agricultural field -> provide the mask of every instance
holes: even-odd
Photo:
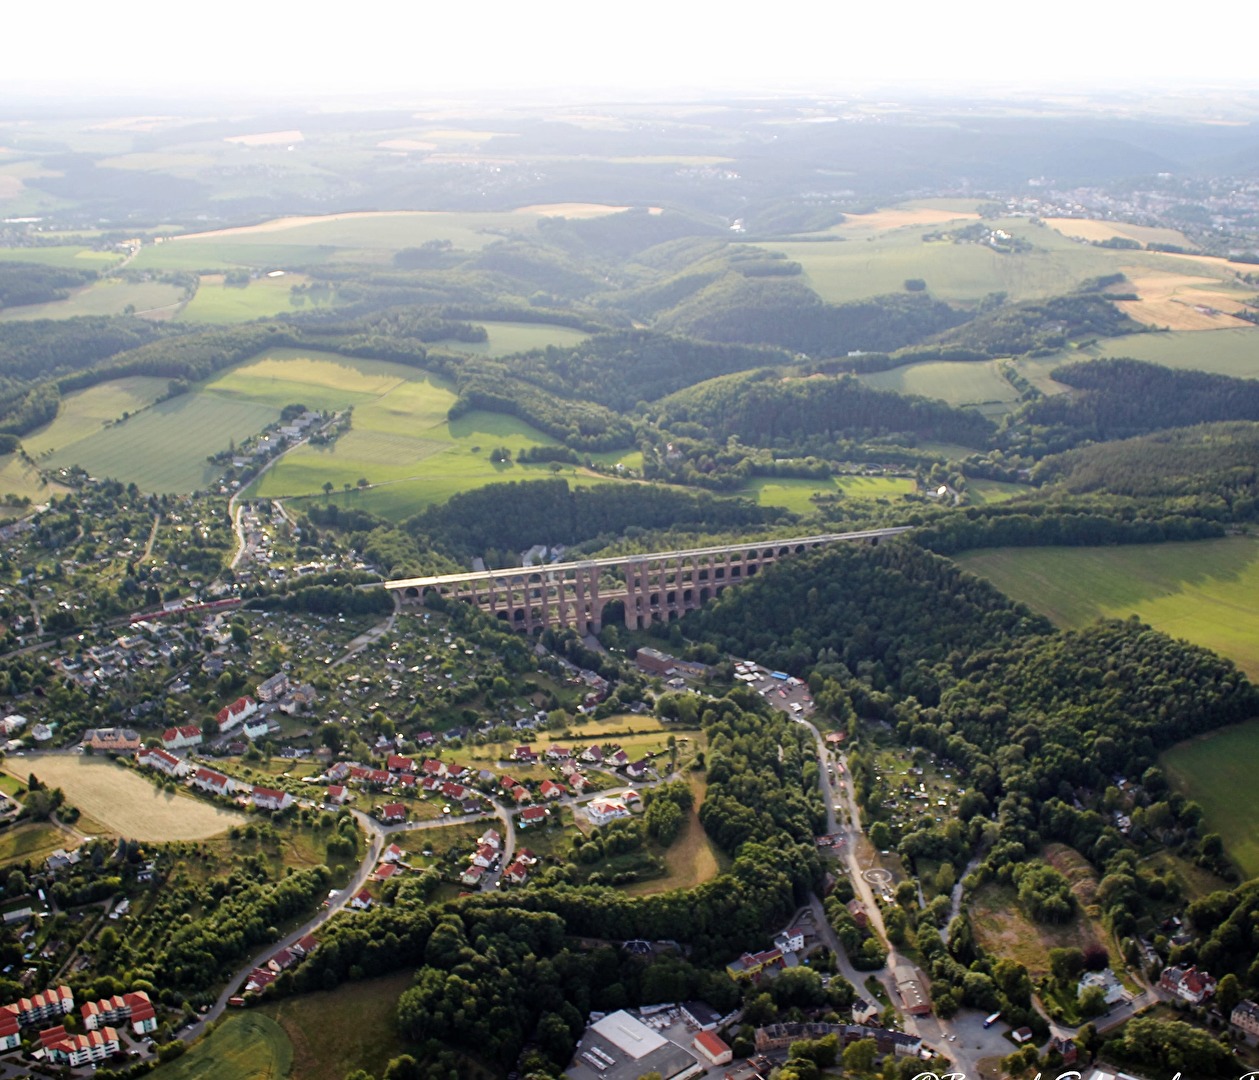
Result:
[[[1052,370],[1064,363],[1107,357],[1128,357],[1182,370],[1197,370],[1243,378],[1259,378],[1259,326],[1194,332],[1147,333],[1103,340],[1083,348],[1066,350],[1048,357],[1019,359],[1016,363],[1020,371],[1045,392],[1061,392],[1063,387],[1049,379]]]
[[[210,394],[186,393],[147,409],[125,421],[89,435],[69,446],[56,448],[40,465],[58,467],[78,464],[96,476],[136,483],[142,490],[160,493],[183,493],[205,488],[222,470],[207,461],[207,457],[225,449],[231,440],[241,441],[279,419],[280,409],[259,403],[227,400]]]
[[[810,514],[817,509],[810,497],[815,494],[830,495],[841,493],[846,497],[855,499],[896,498],[916,491],[916,483],[912,477],[886,476],[859,476],[845,475],[819,480],[803,478],[759,478],[749,481],[737,494],[754,499],[760,505],[781,507],[800,514]]]
[[[412,972],[405,972],[385,977],[355,982],[329,992],[312,993],[262,1006],[254,1013],[278,1022],[291,1045],[292,1075],[303,1080],[341,1080],[356,1069],[362,1069],[374,1076],[381,1076],[389,1060],[407,1052],[409,1047],[400,1040],[392,1021],[399,996],[412,984]]]
[[[494,357],[541,348],[551,345],[566,347],[578,345],[589,336],[586,332],[553,324],[484,321],[480,323],[487,330],[488,338],[486,342],[471,343],[453,340],[435,341],[433,345],[453,352]]]
[[[100,271],[113,266],[121,261],[123,257],[120,253],[99,251],[78,245],[60,245],[43,247],[0,248],[0,262],[27,262],[62,268]]]
[[[228,1014],[211,1034],[174,1061],[160,1067],[151,1074],[159,1080],[284,1080],[293,1075],[294,1049],[281,1025],[260,1011]]]
[[[1035,227],[1025,220],[999,220],[990,223],[1030,242],[1037,250],[1020,254],[1004,254],[977,243],[924,242],[921,234],[938,230],[940,219],[936,217],[935,224],[870,232],[865,238],[843,239],[845,225],[834,228],[835,241],[799,242],[769,242],[758,245],[802,264],[807,282],[827,301],[837,303],[902,291],[906,278],[924,279],[932,296],[949,302],[972,302],[998,291],[1007,293],[1011,300],[1036,299],[1068,292],[1087,278],[1116,272],[1116,254],[1133,255],[1082,246],[1049,229]]]
[[[1103,617],[1123,618],[1134,614],[1158,630],[1209,648],[1233,660],[1253,678],[1259,676],[1259,540],[1245,536],[1192,542],[1092,548],[1019,548],[964,553],[955,559],[963,568],[986,578],[1011,597],[1044,614],[1061,627],[1078,627]]]
[[[73,291],[64,299],[38,304],[23,305],[0,310],[0,321],[26,321],[40,319],[63,319],[84,316],[123,315],[129,307],[138,316],[154,319],[168,318],[174,315],[184,295],[184,290],[176,285],[160,282],[131,282],[119,279],[104,279]]]
[[[859,380],[872,388],[903,394],[911,394],[943,400],[956,407],[990,405],[999,405],[1007,409],[1019,400],[1020,392],[1002,375],[1000,360],[970,362],[931,361],[901,366],[884,371],[861,375]]]
[[[183,794],[162,791],[140,774],[107,759],[83,755],[31,755],[9,767],[33,774],[50,787],[61,787],[69,803],[113,833],[141,841],[163,841],[204,839],[222,833],[231,825],[245,821],[242,815]]]
[[[169,380],[155,377],[133,376],[106,382],[67,394],[62,400],[57,417],[49,424],[24,437],[23,446],[31,457],[44,465],[43,459],[58,450],[66,450],[75,444],[95,434],[125,414],[134,414],[153,404],[168,388]]]
[[[333,260],[387,265],[396,251],[436,240],[448,240],[459,250],[477,250],[511,233],[533,233],[541,213],[475,212],[383,211],[275,219],[260,224],[178,236],[143,248],[131,265],[140,269],[202,270],[207,271],[245,267],[259,270],[292,269]]]
[[[1004,502],[1034,490],[1031,486],[1016,483],[982,479],[967,478],[966,483],[966,492],[970,503],[977,505],[989,505]]]
[[[279,277],[260,277],[242,286],[226,284],[222,274],[202,275],[194,297],[179,314],[179,321],[215,324],[237,323],[297,311],[329,306],[333,299],[332,290],[292,293],[293,287],[309,284],[309,278],[299,274],[285,274]]]
[[[1045,224],[1068,237],[1091,241],[1102,241],[1113,238],[1130,239],[1142,244],[1157,243],[1177,245],[1191,250],[1196,246],[1181,232],[1175,229],[1136,225],[1124,222],[1068,218],[1045,218]]]
[[[1259,794],[1256,790],[1255,777],[1259,768],[1259,720],[1231,727],[1181,743],[1162,755],[1161,762],[1174,786],[1201,805],[1207,830],[1221,835],[1228,854],[1241,869],[1245,878],[1259,876],[1259,835],[1253,826],[1259,811]]]

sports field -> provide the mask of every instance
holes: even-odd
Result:
[[[1179,744],[1162,755],[1161,762],[1174,786],[1202,806],[1207,831],[1218,833],[1224,840],[1225,848],[1247,878],[1259,876],[1259,833],[1253,825],[1259,815],[1259,789],[1254,782],[1259,770],[1259,722],[1250,722],[1232,727]]]
[[[130,307],[134,314],[151,318],[168,317],[173,314],[184,293],[179,286],[158,282],[130,282],[119,279],[105,279],[74,291],[64,299],[45,303],[17,306],[0,310],[0,321],[26,321],[40,319],[64,319],[82,316],[121,315]]]
[[[959,555],[955,560],[968,570],[990,580],[1006,594],[1029,605],[1063,627],[1079,627],[1101,617],[1125,617],[1134,614],[1160,631],[1207,647],[1233,660],[1253,678],[1259,677],[1259,540],[1247,536],[1193,542],[1089,548],[1022,548],[972,552]]]
[[[757,478],[745,485],[737,494],[754,499],[760,505],[781,507],[800,514],[809,514],[817,509],[811,498],[814,493],[827,494],[842,493],[845,497],[861,499],[882,498],[895,499],[915,491],[916,487],[914,480],[907,477],[838,476],[823,480],[796,478]]]
[[[23,775],[33,774],[45,785],[62,788],[68,802],[115,834],[143,841],[165,841],[203,839],[224,832],[232,824],[243,822],[242,815],[187,795],[160,791],[149,779],[104,757],[81,755],[29,755],[11,766]]]
[[[293,1048],[283,1029],[276,1021],[256,1010],[245,1012],[229,1013],[210,1035],[174,1061],[160,1067],[151,1074],[159,1080],[285,1080],[292,1075]]]
[[[1003,361],[991,360],[972,362],[949,362],[935,361],[912,364],[860,376],[862,382],[873,388],[940,399],[956,407],[992,404],[1011,405],[1019,399],[1020,394],[1002,374],[1000,368]]]
[[[1102,340],[1085,348],[1068,350],[1043,358],[1024,358],[1016,362],[1018,369],[1037,385],[1052,392],[1061,392],[1062,386],[1050,382],[1049,373],[1062,363],[1107,357],[1128,357],[1182,370],[1197,370],[1243,378],[1259,378],[1259,326],[1191,332],[1146,333]]]
[[[309,279],[299,274],[286,274],[281,277],[261,277],[242,286],[224,284],[224,274],[203,275],[194,297],[179,314],[180,321],[216,324],[237,323],[294,311],[305,311],[328,306],[332,299],[332,292],[303,293],[295,294],[291,290],[296,286],[308,284]]]

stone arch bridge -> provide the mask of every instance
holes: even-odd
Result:
[[[672,621],[720,593],[724,588],[744,582],[779,560],[839,542],[878,543],[880,539],[907,531],[908,526],[837,534],[828,534],[525,567],[388,581],[383,587],[399,596],[404,604],[419,604],[430,594],[473,603],[519,630],[530,633],[544,628],[571,628],[581,635],[598,632],[603,624],[603,612],[609,601],[623,602],[625,626],[641,630],[653,621]]]

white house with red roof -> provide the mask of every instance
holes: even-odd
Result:
[[[390,844],[382,854],[381,858],[383,862],[392,863],[399,863],[406,855],[406,851],[402,849],[396,844]]]
[[[63,1025],[40,1032],[40,1041],[47,1055],[54,1061],[77,1067],[106,1060],[120,1049],[120,1041],[117,1031],[112,1027],[106,1027],[83,1034],[69,1035]]]
[[[592,764],[601,764],[603,760],[602,748],[598,745],[593,744],[584,749],[579,756],[579,760]]]
[[[399,872],[400,868],[395,863],[387,862],[382,862],[375,869],[372,876],[375,881],[385,881],[392,877]]]
[[[548,779],[542,782],[539,791],[541,796],[545,799],[551,800],[560,798],[567,794],[566,788]]]
[[[191,782],[193,786],[214,795],[231,796],[235,791],[237,786],[235,781],[225,775],[205,767],[199,767],[193,776]]]
[[[488,845],[480,845],[471,856],[470,860],[473,865],[486,869],[492,866],[494,862],[499,856],[498,850]]]
[[[517,805],[533,802],[532,794],[527,788],[519,784],[509,790],[511,795]]]
[[[545,807],[529,807],[522,811],[519,817],[520,826],[522,829],[534,825],[544,824],[550,812]]]
[[[1195,966],[1168,966],[1162,970],[1159,981],[1160,987],[1173,992],[1179,997],[1193,1004],[1199,1004],[1208,997],[1214,994],[1216,987],[1216,980],[1205,971],[1201,971]]]
[[[526,744],[515,747],[512,754],[511,759],[517,762],[529,764],[534,764],[537,760],[537,754],[533,751],[531,746]]]
[[[504,872],[504,879],[512,884],[521,885],[527,881],[528,873],[528,868],[520,859],[516,859],[508,866]]]
[[[630,817],[630,812],[624,802],[611,799],[602,798],[593,800],[586,806],[585,811],[590,821],[597,826],[601,826],[619,818]]]
[[[374,900],[370,893],[365,889],[354,896],[350,902],[350,906],[357,910],[367,910],[372,907]]]
[[[7,1011],[0,1011],[0,1052],[20,1048],[21,1042],[20,1027],[15,1016]]]
[[[156,1012],[146,991],[136,991],[122,995],[117,995],[84,1004],[81,1009],[85,1030],[92,1031],[130,1020],[136,1034],[144,1034],[157,1028]]]
[[[387,758],[386,765],[387,770],[392,773],[410,773],[414,771],[414,761],[412,758],[395,755],[391,755]]]
[[[485,868],[473,865],[464,871],[460,878],[462,883],[471,887],[478,887],[485,873]]]
[[[345,805],[354,796],[344,785],[329,785],[326,791],[325,802],[329,805],[338,806]]]
[[[444,762],[438,759],[426,759],[422,764],[421,769],[424,774],[428,776],[439,777],[446,777],[448,770]]]
[[[295,803],[293,797],[287,792],[258,786],[254,786],[252,790],[252,800],[254,805],[260,809],[270,811],[282,811]]]
[[[201,745],[203,741],[203,734],[201,728],[195,725],[184,725],[166,729],[162,736],[163,747],[168,751]]]
[[[257,711],[258,705],[253,699],[247,696],[243,696],[219,711],[216,716],[220,732],[226,732],[231,730]]]
[[[478,844],[491,846],[496,851],[500,849],[502,842],[500,834],[495,830],[491,828],[486,830],[478,840]]]
[[[152,768],[170,777],[180,777],[189,772],[190,768],[187,763],[161,748],[147,748],[136,752],[136,761],[139,766]]]
[[[701,1030],[694,1038],[692,1044],[711,1064],[718,1066],[730,1063],[733,1058],[732,1048],[713,1032]]]

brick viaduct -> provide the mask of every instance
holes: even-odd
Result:
[[[388,581],[384,588],[400,595],[403,603],[419,604],[430,593],[470,602],[526,633],[549,627],[568,627],[583,635],[601,630],[604,607],[611,601],[623,602],[626,627],[643,629],[652,621],[670,621],[700,606],[728,586],[746,581],[777,560],[846,540],[877,543],[881,538],[908,531],[902,527],[838,534],[830,534],[517,568]]]

